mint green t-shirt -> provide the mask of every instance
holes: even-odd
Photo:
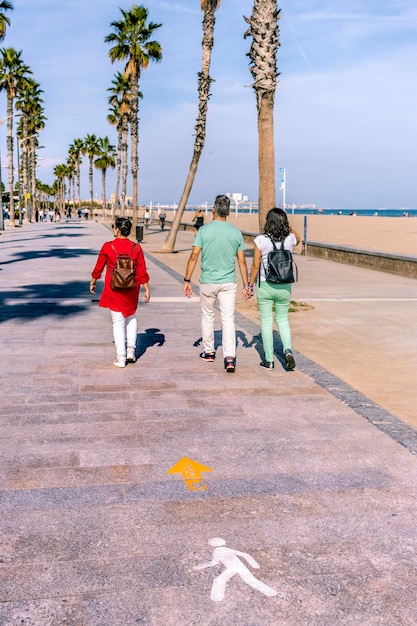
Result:
[[[235,267],[237,251],[246,250],[241,231],[237,228],[227,222],[220,220],[214,220],[200,228],[192,245],[201,248],[201,269],[200,282],[207,284],[216,284],[233,282],[237,282]]]

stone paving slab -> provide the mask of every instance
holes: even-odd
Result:
[[[238,314],[238,369],[233,377],[223,371],[221,353],[214,364],[203,363],[198,358],[200,336],[198,303],[181,298],[182,274],[172,256],[147,254],[154,302],[139,306],[138,362],[121,371],[112,366],[113,352],[109,315],[86,295],[90,271],[100,245],[110,235],[102,224],[77,222],[33,225],[1,234],[0,299],[10,303],[0,308],[1,375],[0,452],[0,624],[42,626],[194,626],[407,625],[417,624],[416,512],[417,458],[412,453],[412,428],[408,448],[372,424],[374,417],[390,421],[391,431],[399,419],[379,409],[301,354],[296,356],[302,367],[291,373],[277,367],[272,374],[259,368],[259,328],[251,318]],[[223,601],[210,600],[211,584],[225,568],[218,565],[198,571],[194,566],[211,560],[210,538],[223,537],[229,547],[250,555],[261,567],[246,569],[278,592],[273,598],[265,596],[235,575],[228,583]],[[193,459],[212,469],[202,479],[205,490],[190,491],[180,474],[166,474],[183,456]]]

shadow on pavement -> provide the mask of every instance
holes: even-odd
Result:
[[[63,317],[80,313],[86,310],[90,305],[87,300],[86,303],[62,304],[59,302],[48,302],[48,299],[55,300],[65,300],[77,298],[90,298],[90,294],[86,291],[86,286],[84,281],[73,281],[65,283],[51,285],[47,284],[30,285],[15,291],[5,291],[0,293],[0,323],[7,320],[14,319],[30,320],[51,315]],[[11,299],[14,303],[8,303]],[[44,302],[39,302],[39,300],[44,300]],[[16,304],[15,301],[21,301]]]
[[[67,248],[63,247],[61,248],[53,248],[46,250],[34,250],[22,252],[14,254],[12,259],[0,263],[1,266],[5,266],[17,262],[51,258],[67,259],[76,258],[80,256],[97,256],[97,251],[80,248]]]
[[[155,345],[161,347],[165,342],[165,335],[157,328],[151,328],[147,329],[146,328],[144,333],[138,333],[137,337],[136,346],[136,356],[139,360],[145,353],[147,349]]]

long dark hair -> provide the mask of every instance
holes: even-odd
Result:
[[[284,210],[277,208],[272,208],[267,214],[264,230],[264,234],[274,241],[284,241],[291,231],[286,212]]]

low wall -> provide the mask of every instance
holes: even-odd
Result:
[[[307,242],[306,249],[307,256],[326,259],[347,264],[400,275],[411,278],[417,278],[417,257],[410,257],[364,250],[315,242]]]

